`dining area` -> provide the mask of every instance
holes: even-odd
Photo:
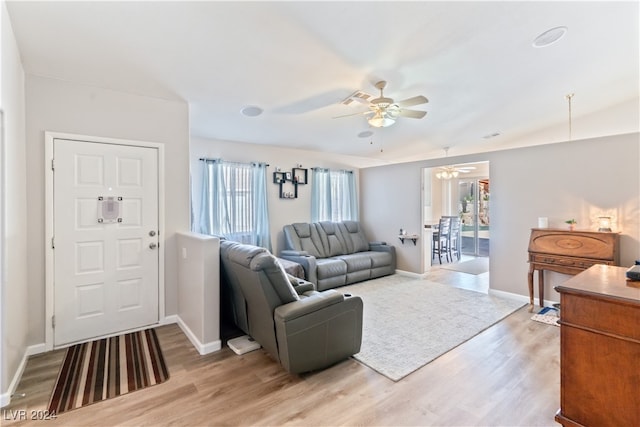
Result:
[[[461,248],[461,220],[459,216],[441,216],[437,223],[432,225],[431,236],[431,255],[432,265],[437,256],[438,263],[442,264],[444,256],[445,261],[449,263],[460,260],[462,255]]]
[[[420,238],[422,242],[422,260],[423,272],[428,272],[433,268],[452,268],[471,259],[482,258],[482,262],[486,264],[490,255],[490,183],[488,162],[478,162],[466,164],[456,164],[461,169],[458,176],[445,179],[442,175],[442,168],[424,168],[422,172],[422,232]]]
[[[453,271],[458,275],[456,279],[459,286],[473,290],[485,292],[488,287],[489,256],[473,252],[473,237],[464,233],[470,234],[469,230],[465,231],[464,219],[459,216],[443,216],[436,220],[425,223],[423,231],[425,264],[424,274],[430,274],[430,278],[437,281],[441,274],[449,274]]]

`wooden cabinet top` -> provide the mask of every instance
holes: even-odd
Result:
[[[617,263],[618,257],[619,237],[619,233],[609,232],[583,231],[572,231],[559,229],[537,228],[532,229],[528,249],[530,253],[537,253],[613,261]]]
[[[636,287],[636,283],[627,281],[626,276],[627,267],[622,267],[597,264],[582,272],[563,283],[555,287],[558,292],[563,293],[586,294],[597,295],[602,298],[611,299],[630,303],[640,305],[640,288]]]

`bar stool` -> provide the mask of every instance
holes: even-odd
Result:
[[[442,262],[441,258],[443,254],[445,255],[447,260],[450,261],[450,255],[448,247],[449,245],[450,228],[451,224],[451,217],[441,217],[438,226],[438,230],[433,233],[432,254],[432,260],[437,253],[440,265]]]
[[[459,262],[461,258],[461,219],[457,216],[453,216],[449,218],[451,218],[450,227],[449,238],[447,246],[448,252],[452,260],[454,255],[455,255]]]

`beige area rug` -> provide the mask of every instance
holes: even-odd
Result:
[[[489,257],[479,257],[472,260],[444,265],[440,268],[476,275],[485,273],[489,271]]]
[[[399,380],[473,337],[523,306],[524,303],[424,280],[418,280],[398,274],[339,288],[341,292],[361,296],[364,304],[363,335],[361,351],[353,358],[395,381]]]

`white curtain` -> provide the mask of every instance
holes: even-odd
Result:
[[[198,231],[201,233],[222,236],[234,241],[260,246],[271,250],[266,181],[267,165],[263,163],[255,163],[249,164],[226,162],[219,159],[206,159],[203,171],[203,178],[201,194],[201,205]]]
[[[311,222],[326,221],[358,220],[358,207],[355,177],[353,171],[339,170],[334,170],[319,168],[312,168],[312,175],[311,208]]]

